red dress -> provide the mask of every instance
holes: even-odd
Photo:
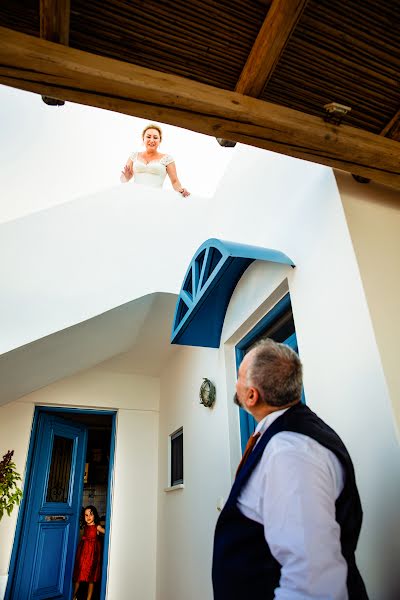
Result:
[[[97,525],[85,525],[84,529],[84,533],[78,545],[73,576],[73,581],[95,582],[99,581],[101,572],[101,544],[97,532]]]

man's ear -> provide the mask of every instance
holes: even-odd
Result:
[[[255,406],[258,402],[260,397],[259,393],[257,389],[251,386],[248,390],[246,397],[246,402],[248,407],[251,408]]]

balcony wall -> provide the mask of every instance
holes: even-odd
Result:
[[[142,296],[157,291],[178,293],[187,266],[194,252],[207,236],[210,199],[192,197],[185,199],[176,193],[127,184],[112,188],[96,195],[82,198],[0,225],[0,278],[2,291],[0,297],[0,354],[81,322]]]

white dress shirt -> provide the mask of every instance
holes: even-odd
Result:
[[[273,556],[281,564],[281,576],[279,586],[275,591],[275,600],[348,600],[346,583],[347,573],[347,564],[342,555],[340,540],[340,528],[335,519],[335,502],[344,487],[344,473],[342,465],[335,454],[308,436],[292,432],[281,432],[274,435],[269,442],[263,455],[240,494],[237,505],[242,514],[264,526],[265,538]],[[262,434],[287,408],[269,415],[259,422],[256,431]]]

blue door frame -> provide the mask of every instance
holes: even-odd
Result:
[[[263,332],[269,328],[273,323],[291,307],[290,293],[287,293],[255,326],[235,347],[236,365],[237,372],[247,350]],[[242,452],[243,452],[250,436],[254,432],[256,425],[255,419],[243,409],[239,408],[240,433]],[[282,342],[298,352],[298,347],[296,333],[294,332]],[[305,402],[304,391],[302,394],[302,401]]]
[[[36,407],[35,411],[30,439],[27,461],[26,472],[26,480],[24,486],[24,493],[19,512],[10,563],[9,573],[5,595],[5,600],[13,600],[13,586],[17,572],[19,552],[23,543],[23,532],[27,513],[29,512],[29,496],[27,492],[31,483],[33,462],[36,446],[41,441],[38,439],[40,420],[40,415],[44,413],[48,414],[63,415],[67,418],[69,414],[79,415],[87,414],[108,415],[112,417],[110,451],[110,457],[108,477],[106,521],[106,530],[104,540],[104,544],[100,600],[105,600],[106,589],[110,525],[112,497],[112,481],[114,464],[116,422],[116,411],[89,410],[79,409]],[[82,478],[82,488],[83,486],[83,476]],[[27,598],[23,600],[31,600]]]

